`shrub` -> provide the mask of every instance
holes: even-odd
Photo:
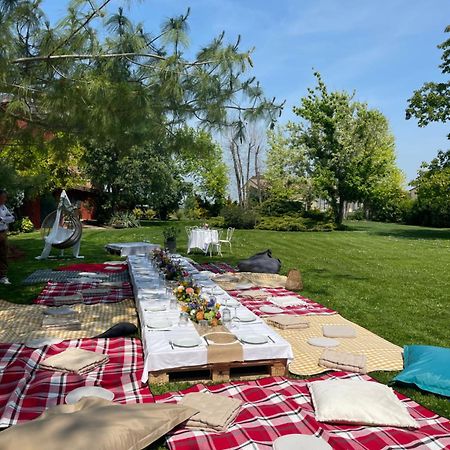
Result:
[[[132,212],[133,215],[138,219],[143,219],[144,217],[144,213],[142,209],[140,208],[134,208]]]
[[[365,216],[364,210],[360,209],[358,209],[348,214],[347,217],[348,220],[357,220],[355,221],[365,220],[366,217]]]
[[[215,217],[212,217],[208,219],[208,223],[210,227],[215,228],[221,228],[225,226],[225,221],[223,216],[219,216]]]
[[[20,232],[27,233],[34,231],[34,226],[31,220],[27,217],[23,217],[20,222],[20,229],[19,227]]]
[[[145,218],[148,220],[150,220],[154,219],[156,215],[156,211],[150,208],[146,210],[144,214],[145,214]]]
[[[284,231],[331,231],[335,229],[334,223],[329,222],[317,222],[312,220],[299,217],[286,216],[284,217],[266,217],[261,218],[256,228],[261,230]]]
[[[309,209],[311,210],[304,211],[302,214],[303,217],[311,219],[318,222],[329,222],[333,220],[333,215],[331,210],[322,211],[318,209]]]
[[[224,219],[224,227],[231,227],[239,229],[253,229],[258,221],[258,217],[257,213],[253,210],[243,208],[237,205],[230,205],[222,208],[221,214]]]
[[[123,212],[118,212],[113,215],[108,223],[115,228],[135,228],[140,226],[139,220],[136,217],[132,212],[125,211]]]
[[[288,214],[291,215],[300,215],[304,211],[304,207],[303,202],[286,199],[275,198],[271,198],[263,202],[260,208],[262,214],[266,216],[284,216]]]

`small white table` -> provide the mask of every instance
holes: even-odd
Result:
[[[208,253],[208,250],[210,250],[210,254],[212,254],[212,246],[219,244],[219,235],[218,230],[210,229],[199,229],[201,228],[191,230],[188,241],[188,248],[187,253],[190,253],[192,249],[199,249],[206,254]]]
[[[108,252],[113,253],[119,254],[123,257],[131,255],[142,254],[148,254],[156,248],[160,247],[159,245],[153,244],[146,242],[125,242],[121,243],[111,243],[106,245],[105,248]]]

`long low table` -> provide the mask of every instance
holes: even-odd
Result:
[[[190,334],[198,336],[198,332],[191,321],[186,325],[180,325],[178,321],[181,309],[170,310],[169,300],[161,300],[157,297],[164,297],[165,286],[156,286],[154,280],[154,270],[147,257],[133,255],[128,257],[128,264],[136,301],[136,305],[140,320],[143,345],[145,366],[142,378],[142,383],[147,383],[151,374],[155,374],[154,379],[163,381],[160,375],[167,371],[190,368],[208,368],[206,341],[197,347],[189,348],[181,348],[171,345],[171,340],[177,336],[185,336]],[[251,362],[257,365],[273,361],[278,368],[281,361],[287,362],[293,359],[293,353],[290,344],[271,328],[260,318],[255,315],[255,322],[237,323],[230,330],[238,339],[242,334],[252,332],[268,336],[269,343],[258,345],[242,343],[243,349],[243,366]],[[201,282],[207,290],[215,287],[214,294],[220,304],[232,297],[209,278],[202,278]],[[148,320],[156,317],[168,318],[174,325],[164,330],[156,330],[147,328]],[[181,262],[194,277],[200,273],[184,258]],[[150,312],[145,310],[156,305],[165,306],[165,311],[157,312]],[[237,310],[253,315],[245,306],[240,305]],[[234,366],[240,365],[237,361]]]

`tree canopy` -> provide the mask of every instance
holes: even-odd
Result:
[[[377,196],[384,185],[394,183],[398,186],[402,179],[401,173],[396,165],[394,138],[389,129],[388,121],[381,112],[368,108],[367,104],[354,101],[352,94],[337,91],[329,92],[320,75],[316,72],[317,87],[308,89],[308,95],[301,99],[300,106],[294,108],[294,113],[300,118],[300,122],[289,124],[291,147],[304,151],[309,162],[314,183],[330,202],[337,224],[341,223],[344,217],[345,203],[353,201],[368,202]]]
[[[445,123],[450,120],[450,82],[447,77],[447,81],[437,82],[427,82],[418,90],[414,92],[412,97],[408,100],[409,104],[406,113],[406,119],[414,117],[418,120],[418,124],[421,128],[432,122],[440,122]],[[450,73],[450,37],[438,46],[443,51],[441,56],[442,62],[439,67],[444,75],[448,77]],[[445,33],[450,33],[450,25],[445,28]],[[450,139],[450,133],[446,136]]]

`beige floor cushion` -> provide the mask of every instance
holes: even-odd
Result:
[[[89,449],[102,450],[141,450],[167,433],[179,424],[185,421],[195,414],[197,410],[184,406],[170,404],[143,404],[123,405],[92,397],[83,399],[72,405],[59,405],[44,412],[38,419],[22,424],[14,426],[0,433],[0,450],[8,450],[12,449],[29,450],[41,449],[50,450],[85,450]]]
[[[403,403],[397,398],[392,389],[385,385],[376,382],[357,380],[326,380],[324,381],[316,381],[308,384],[315,411],[316,420],[320,422],[353,424],[379,426],[387,426],[407,428],[418,428],[417,422],[411,417]]]

